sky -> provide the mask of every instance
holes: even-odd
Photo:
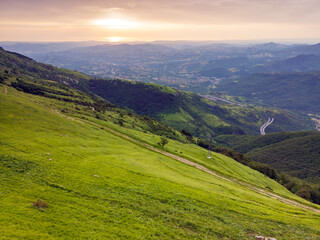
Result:
[[[0,41],[85,41],[90,40],[116,42],[167,40],[186,40],[197,41],[212,40],[216,41],[233,40],[286,39],[320,39],[320,0],[314,0],[118,0],[114,1],[110,0],[0,0]]]

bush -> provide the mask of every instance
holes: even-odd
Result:
[[[119,120],[118,118],[118,124],[121,126],[123,126],[124,120],[120,118]]]
[[[162,136],[159,143],[158,144],[163,147],[170,141],[166,138],[167,137]]]
[[[48,207],[48,203],[40,199],[36,199],[38,200],[35,202],[33,202],[33,207],[35,208],[42,209],[46,209]]]

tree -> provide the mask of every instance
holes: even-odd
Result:
[[[163,135],[160,139],[160,142],[158,144],[163,147],[167,144],[168,144],[169,140],[165,137]]]
[[[121,126],[123,126],[124,121],[121,117],[119,120],[118,118],[118,124]]]

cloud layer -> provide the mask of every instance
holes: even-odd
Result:
[[[180,39],[199,40],[245,39],[264,38],[320,38],[320,1],[314,0],[221,0],[120,0],[113,1],[109,0],[57,0],[53,1],[43,0],[0,0],[1,9],[0,24],[1,35],[0,40],[19,40],[15,38],[26,40],[101,40],[108,37],[123,37],[133,40]],[[136,29],[110,29],[92,25],[92,22],[102,19],[111,19],[109,18],[140,23]]]

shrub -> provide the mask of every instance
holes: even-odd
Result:
[[[121,126],[123,126],[124,120],[120,118],[119,120],[118,118],[118,124]]]
[[[38,200],[35,202],[33,202],[33,207],[35,208],[42,209],[46,209],[48,207],[48,203],[40,199],[36,199]]]
[[[162,136],[159,143],[158,144],[163,147],[170,141],[166,138],[167,137]]]

